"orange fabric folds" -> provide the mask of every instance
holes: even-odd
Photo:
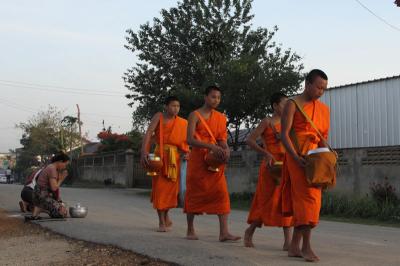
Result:
[[[156,129],[155,135],[158,136],[161,134],[160,138],[157,138],[157,147],[155,153],[160,154],[163,161],[163,167],[160,173],[156,176],[152,177],[152,188],[151,201],[155,209],[164,210],[177,207],[178,203],[179,182],[180,156],[178,151],[188,152],[189,148],[186,142],[187,120],[177,117],[172,119],[165,124],[163,124],[163,119],[160,119],[160,124]],[[159,153],[163,150],[162,154]]]
[[[224,165],[219,168],[220,172],[213,172],[208,170],[208,165],[205,163],[204,158],[208,150],[196,147],[193,147],[189,158],[187,171],[186,182],[187,186],[184,211],[188,213],[203,214],[201,213],[214,214],[225,214],[230,212],[230,203],[226,180],[224,173]],[[209,119],[205,120],[211,131],[217,141],[222,140],[226,141],[227,139],[226,117],[221,113],[213,110],[210,115]],[[196,127],[195,138],[201,141],[209,143],[214,143],[203,124],[199,122]]]
[[[292,225],[292,217],[283,217],[281,207],[281,185],[276,183],[267,167],[267,162],[263,160],[259,169],[258,181],[256,189],[248,216],[247,223],[260,222],[267,226],[287,227]],[[274,157],[278,161],[282,161],[284,156],[284,150],[280,142],[276,137],[271,127],[267,127],[262,135],[266,148]],[[280,124],[276,126],[278,132],[280,132]]]
[[[294,226],[306,225],[315,226],[319,223],[319,215],[321,204],[321,188],[312,187],[308,183],[305,173],[305,169],[296,162],[292,156],[286,154],[284,159],[283,178],[282,186],[283,190],[282,195],[282,210],[285,215],[293,215],[294,222]],[[321,140],[315,130],[299,111],[296,109],[292,126],[296,134],[299,147],[302,155],[306,154],[310,150],[317,148]],[[325,139],[327,140],[330,120],[329,115],[329,108],[324,104],[317,100],[309,103],[303,106],[303,110],[312,120]]]

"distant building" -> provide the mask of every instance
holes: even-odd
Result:
[[[0,169],[12,169],[14,168],[16,159],[15,154],[11,153],[0,153]]]
[[[328,89],[322,97],[321,100],[330,106],[331,118],[331,125],[330,140],[334,148],[350,148],[383,147],[400,145],[400,106],[399,102],[400,98],[400,76],[390,77],[340,86]]]

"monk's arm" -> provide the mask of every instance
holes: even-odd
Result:
[[[194,137],[197,124],[199,120],[197,116],[192,112],[189,116],[188,119],[187,138],[187,143],[191,146],[195,147],[204,148],[212,150],[213,149],[215,145],[214,145],[210,143],[203,142],[198,140]]]
[[[150,149],[151,139],[152,136],[160,120],[160,115],[163,115],[160,113],[158,113],[153,116],[153,117],[146,132],[142,142],[141,153],[141,161],[142,165],[144,165],[148,164],[148,154]]]
[[[218,146],[222,148],[224,151],[223,161],[227,162],[229,160],[230,156],[230,150],[229,145],[228,145],[226,140],[218,140],[217,143],[218,141]]]
[[[266,156],[271,155],[269,152],[264,149],[257,143],[257,139],[261,136],[267,126],[269,122],[269,118],[266,118],[261,121],[261,122],[250,134],[247,138],[246,140],[246,144],[259,153],[260,153]]]
[[[281,125],[282,129],[281,132],[281,136],[282,142],[285,148],[287,153],[291,156],[297,161],[298,161],[300,165],[304,165],[305,163],[304,159],[301,157],[299,155],[296,151],[292,142],[289,135],[293,124],[293,118],[296,110],[296,106],[295,105],[292,101],[287,101],[289,102],[285,105],[281,119]]]

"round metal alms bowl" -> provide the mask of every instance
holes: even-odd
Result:
[[[88,208],[87,207],[79,206],[73,206],[75,207],[70,207],[69,210],[70,217],[75,218],[82,218],[86,217],[86,216],[88,212]]]

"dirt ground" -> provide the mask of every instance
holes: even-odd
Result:
[[[58,266],[73,265],[147,265],[153,266],[166,265],[175,265],[141,255],[109,245],[102,245],[71,239],[44,229],[38,225],[30,223],[25,223],[22,219],[11,217],[4,211],[0,209],[0,265],[54,265]]]

